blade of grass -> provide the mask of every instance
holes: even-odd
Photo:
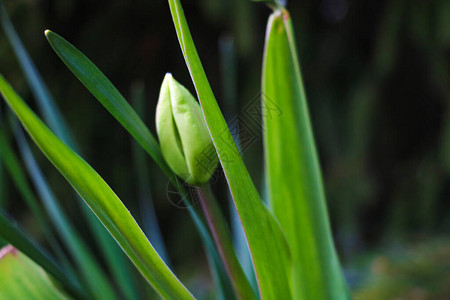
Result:
[[[55,228],[66,245],[71,254],[74,259],[83,279],[82,282],[96,299],[103,299],[105,298],[112,299],[116,298],[114,294],[113,289],[110,285],[102,270],[77,231],[76,231],[59,204],[42,173],[32,153],[21,129],[17,126],[15,131],[15,135],[23,160],[34,183],[36,189],[51,219]],[[127,294],[127,298],[132,299],[137,299],[132,291],[131,294]]]
[[[237,61],[234,38],[225,34],[219,41],[219,47],[221,58],[221,70],[222,96],[224,104],[224,115],[227,123],[233,121],[238,115],[238,98],[237,86],[238,80]],[[230,213],[231,229],[235,251],[241,265],[254,291],[258,290],[256,279],[254,272],[250,254],[244,232],[231,195],[228,191],[227,196],[229,200],[229,209]],[[234,136],[235,142],[238,146],[240,144],[239,140],[239,136]]]
[[[29,185],[25,174],[21,166],[19,161],[9,143],[7,140],[2,128],[0,128],[0,150],[2,154],[1,160],[5,165],[16,186],[18,191],[33,214],[36,218],[39,224],[42,228],[44,230],[49,227],[45,214],[39,204],[34,194]]]
[[[317,153],[310,122],[304,89],[299,68],[291,22],[288,11],[275,11],[269,18],[265,49],[262,84],[263,92],[264,143],[265,149],[266,176],[270,205],[285,231],[291,250],[294,265],[293,280],[293,294],[295,299],[345,299],[350,298],[333,242],[326,207],[325,196]],[[273,109],[279,110],[280,115],[273,114]]]
[[[1,75],[0,77],[0,90],[8,104],[18,117],[30,135],[41,150],[81,196],[109,231],[142,274],[161,296],[170,299],[194,299],[190,293],[164,263],[146,237],[122,202],[101,177],[80,157],[68,147],[52,133],[13,90]]]
[[[49,254],[30,238],[11,221],[6,217],[2,211],[0,211],[0,239],[14,246],[33,260],[62,284],[71,294],[80,299],[87,299],[83,292],[81,291],[78,283],[68,276]]]
[[[169,0],[169,4],[177,34],[184,57],[199,98],[207,125],[218,154],[246,235],[252,257],[259,286],[261,297],[265,299],[291,299],[289,272],[290,263],[288,249],[282,233],[276,221],[263,204],[245,166],[212,91],[197,52],[182,8],[179,0]]]
[[[68,271],[72,270],[69,260],[60,245],[51,229],[47,216],[42,209],[36,197],[29,184],[22,166],[8,141],[2,128],[0,128],[0,151],[2,152],[2,156],[0,156],[0,160],[3,161],[19,192],[32,212],[38,223],[45,237],[52,249],[64,266]]]
[[[51,46],[66,65],[72,72],[95,97],[119,122],[135,139],[141,146],[153,159],[169,179],[178,191],[186,206],[204,244],[210,262],[212,262],[212,273],[219,279],[220,286],[217,287],[229,296],[230,292],[229,289],[230,284],[219,255],[210,235],[203,222],[194,209],[187,200],[189,196],[185,189],[177,180],[172,180],[177,177],[168,166],[162,156],[161,150],[156,140],[144,123],[133,109],[120,93],[103,73],[81,52],[63,38],[57,34],[47,30],[46,35]]]
[[[0,0],[0,23],[12,47],[20,65],[25,75],[25,77],[37,102],[38,106],[49,125],[64,142],[72,146],[74,145],[74,143],[70,136],[68,127],[61,115],[50,92],[44,82],[32,60],[28,54],[13,26],[9,18],[3,3]]]
[[[43,114],[44,118],[56,135],[70,147],[75,150],[79,149],[62,115],[57,107],[53,98],[46,85],[21,41],[12,24],[3,5],[0,0],[0,23],[15,53],[37,102],[39,108]],[[104,254],[108,266],[111,270],[117,284],[125,295],[131,296],[130,291],[136,288],[130,274],[130,269],[129,264],[124,255],[120,250],[118,246],[83,201],[79,201],[81,208],[90,228],[95,236],[96,240]]]

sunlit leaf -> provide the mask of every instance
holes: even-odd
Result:
[[[0,299],[14,299],[53,300],[66,299],[71,299],[65,295],[58,288],[44,270],[31,260],[12,246],[6,246],[0,250]]]
[[[262,84],[263,98],[262,108],[264,123],[264,137],[266,178],[270,205],[286,234],[291,251],[294,267],[292,288],[295,299],[344,299],[348,298],[347,289],[333,242],[326,206],[325,197],[320,168],[297,57],[290,17],[286,11],[277,11],[269,18],[265,49]]]
[[[85,298],[84,294],[80,291],[79,284],[66,274],[56,262],[49,255],[49,254],[38,245],[21,230],[0,211],[0,240],[4,241],[7,243],[11,244],[25,254],[61,283],[69,291],[78,298]]]

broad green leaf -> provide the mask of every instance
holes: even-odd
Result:
[[[194,44],[179,0],[169,0],[170,8],[181,48],[198,96],[209,131],[220,160],[247,238],[260,289],[260,294],[263,299],[291,299],[290,282],[288,272],[290,266],[287,246],[278,224],[262,202],[246,168],[211,89]]]
[[[17,127],[15,133],[16,138],[23,160],[34,183],[36,189],[50,217],[55,229],[65,243],[76,264],[77,268],[81,274],[83,284],[87,287],[93,297],[97,299],[102,299],[106,297],[109,299],[116,299],[115,294],[100,266],[90,252],[88,248],[63,211],[43,175],[35,159],[23,134],[21,129]]]
[[[13,26],[2,3],[0,2],[0,23],[12,47],[39,108],[45,120],[49,126],[61,140],[74,150],[79,149],[74,138],[56,104],[51,94],[20,39]],[[135,293],[131,292],[136,288],[130,275],[129,277],[130,269],[129,263],[126,259],[120,248],[95,216],[83,202],[79,201],[81,208],[89,226],[93,233],[96,241],[99,245],[106,259],[108,267],[110,268],[117,284],[127,297],[135,297]]]
[[[73,73],[136,140],[147,153],[151,156],[161,169],[172,182],[178,191],[184,202],[188,200],[188,195],[185,189],[177,180],[172,180],[176,177],[163,158],[159,145],[154,137],[137,114],[104,74],[81,52],[68,42],[57,34],[50,31],[46,31],[46,36],[54,50]],[[204,244],[209,261],[212,262],[212,272],[216,277],[220,279],[220,287],[227,291],[229,281],[226,276],[220,257],[210,234],[192,206],[187,202],[187,208]]]
[[[44,270],[23,254],[10,245],[0,249],[0,299],[19,299],[48,300],[71,299],[60,291],[49,276]]]
[[[327,212],[324,192],[319,163],[298,62],[290,17],[286,11],[277,11],[269,17],[264,57],[263,76],[262,80],[263,102],[262,107],[264,123],[264,137],[266,176],[270,205],[286,234],[291,251],[294,266],[292,287],[294,299],[348,299],[347,289],[333,242]]]
[[[0,90],[8,104],[18,117],[32,138],[42,151],[81,196],[109,231],[142,274],[162,297],[170,299],[193,299],[193,297],[161,259],[147,239],[144,234],[122,202],[101,177],[81,158],[56,137],[40,120],[14,91],[1,75],[0,78]]]
[[[11,244],[25,254],[61,283],[70,293],[78,298],[86,298],[82,292],[80,291],[79,284],[65,273],[57,263],[38,245],[5,216],[1,210],[0,213],[0,240],[4,241]]]

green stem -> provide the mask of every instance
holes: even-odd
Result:
[[[234,250],[230,232],[225,219],[215,197],[212,192],[211,187],[209,183],[204,183],[196,189],[199,197],[202,208],[206,217],[207,221],[220,255],[230,278],[234,289],[239,299],[257,299],[246,276],[237,258]]]

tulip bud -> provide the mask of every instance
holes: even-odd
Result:
[[[199,104],[189,91],[179,83],[168,73],[165,77],[162,84],[156,111],[156,128],[163,156],[170,167],[175,173],[189,184],[198,184],[206,182],[209,180],[217,165],[218,161],[217,155],[208,130]]]

